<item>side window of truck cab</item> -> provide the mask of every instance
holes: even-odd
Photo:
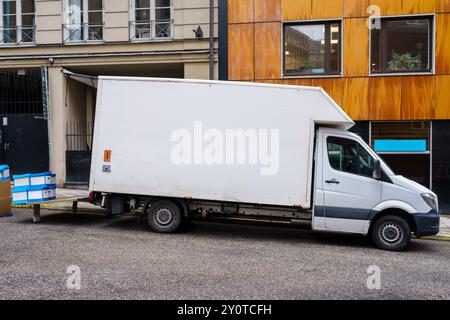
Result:
[[[372,173],[374,168],[374,160],[370,154],[356,141],[344,138],[331,136],[327,138],[327,149],[329,162],[331,167],[336,170],[368,177],[372,177]]]

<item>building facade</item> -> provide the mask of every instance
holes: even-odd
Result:
[[[222,40],[226,66],[221,66],[220,79],[294,85],[321,86],[357,123],[353,130],[361,135],[386,161],[398,173],[408,177],[432,189],[439,195],[441,209],[450,211],[450,92],[450,1],[442,0],[228,0],[227,19],[222,19],[221,36],[227,32],[227,40]]]
[[[217,0],[212,6],[214,21],[210,19],[210,0],[0,0],[0,85],[1,139],[0,154],[1,162],[10,164],[13,173],[37,172],[50,169],[57,174],[57,185],[74,184],[87,184],[89,178],[90,154],[96,94],[96,77],[100,75],[137,76],[206,79],[210,78],[210,65],[214,66],[212,77],[217,77],[217,35]],[[210,49],[210,22],[214,22],[213,55]]]

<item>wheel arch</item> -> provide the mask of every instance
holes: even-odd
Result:
[[[417,228],[416,224],[410,212],[406,211],[404,208],[394,207],[389,207],[375,213],[371,220],[368,232],[368,234],[370,234],[373,226],[377,220],[384,216],[391,215],[397,216],[402,218],[408,223],[410,227],[412,232],[416,232]]]
[[[171,201],[175,203],[179,208],[181,212],[183,217],[187,218],[188,216],[188,208],[187,201],[184,199],[177,198],[161,197],[149,197],[144,203],[142,213],[140,214],[144,214],[149,206],[150,206],[154,203],[161,200]]]

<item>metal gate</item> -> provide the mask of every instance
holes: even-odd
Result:
[[[40,69],[21,69],[17,70],[0,71],[0,162],[9,165],[13,174],[47,171],[49,166],[48,131],[46,115],[44,117],[43,96],[41,74]]]
[[[67,147],[66,154],[66,184],[81,185],[87,185],[89,182],[91,159],[92,133],[93,128],[91,122],[68,122],[66,125],[66,143]]]

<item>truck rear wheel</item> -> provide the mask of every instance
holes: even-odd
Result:
[[[384,250],[395,251],[401,251],[405,249],[408,245],[410,241],[411,235],[411,229],[407,221],[399,216],[391,215],[387,215],[382,217],[375,221],[371,231],[371,235],[373,240],[378,247]]]
[[[182,218],[181,212],[178,206],[174,202],[167,200],[159,200],[146,207],[147,221],[148,225],[153,231],[161,233],[171,233],[176,231],[180,227]]]

